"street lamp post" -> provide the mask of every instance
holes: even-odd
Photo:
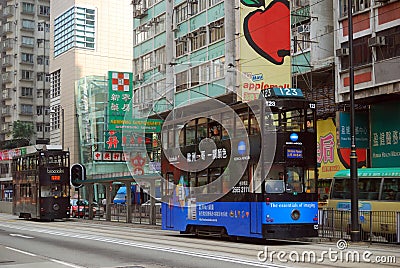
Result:
[[[350,123],[351,141],[350,164],[351,193],[351,240],[355,242],[360,241],[360,231],[358,211],[358,185],[357,162],[356,144],[355,135],[355,114],[354,91],[354,79],[353,56],[353,33],[352,10],[352,0],[348,0],[348,29],[349,61],[349,78],[350,86],[349,84],[350,102]]]

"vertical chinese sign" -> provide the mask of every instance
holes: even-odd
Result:
[[[337,152],[336,127],[332,118],[329,118],[325,120],[321,120],[317,121],[317,135],[318,141],[317,148],[317,163],[320,165],[319,170],[319,178],[324,179],[332,178],[336,172],[340,170],[345,168],[341,162]]]
[[[371,155],[372,167],[400,167],[400,136],[399,138],[400,130],[400,107],[397,101],[390,103],[385,103],[371,106]]]
[[[133,74],[128,72],[123,72],[109,71],[108,74],[109,89],[108,106],[108,127],[105,136],[105,146],[106,150],[111,151],[123,151],[122,144],[123,141],[122,136],[122,130],[126,124],[131,122],[125,122],[124,118],[127,113],[131,112],[132,87]]]
[[[258,98],[260,91],[265,88],[276,87],[289,88],[291,84],[290,33],[290,8],[289,1],[283,0],[275,0],[271,1],[259,0],[241,0],[241,17],[240,60],[240,70],[247,78],[243,78],[240,82],[240,93],[243,101],[250,101]]]

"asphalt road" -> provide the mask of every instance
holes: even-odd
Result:
[[[235,242],[218,239],[209,239],[180,235],[174,232],[162,231],[159,227],[143,226],[128,224],[104,222],[73,220],[50,222],[41,222],[21,220],[14,216],[0,213],[0,267],[123,267],[155,267],[165,268],[172,267],[227,267],[231,268],[240,267],[361,267],[398,267],[400,263],[400,247],[395,245],[388,246],[384,245],[368,244],[347,245],[347,249],[339,250],[334,242],[329,243],[276,241],[268,242],[255,241],[249,242]],[[311,261],[306,258],[311,254],[315,254],[315,260]],[[360,261],[354,261],[355,252],[359,255]],[[377,263],[376,257],[386,257],[378,259],[382,263]]]

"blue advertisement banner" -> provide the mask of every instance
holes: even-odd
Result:
[[[263,213],[262,224],[297,224],[312,223],[316,223],[318,218],[318,202],[271,202],[269,203],[263,203],[262,209]]]
[[[171,200],[170,204],[163,204],[162,225],[163,229],[182,231],[186,230],[186,225],[199,225],[224,226],[230,235],[257,237],[261,237],[261,233],[257,234],[251,232],[251,221],[258,222],[260,230],[262,224],[316,224],[318,220],[318,202],[273,202],[269,203],[261,202],[257,203],[261,206],[261,211],[252,210],[251,202],[214,202],[210,203],[196,202],[195,198],[188,198],[184,201],[179,201],[179,193],[177,200]]]

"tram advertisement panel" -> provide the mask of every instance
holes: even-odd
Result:
[[[44,167],[40,169],[39,177],[40,175],[40,182],[44,184],[59,183],[65,183],[69,181],[69,168],[65,167]]]

